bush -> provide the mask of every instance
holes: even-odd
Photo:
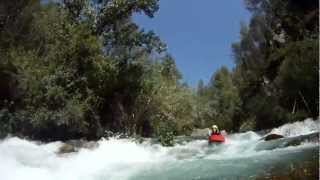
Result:
[[[159,142],[164,146],[173,146],[174,144],[174,138],[177,133],[177,128],[175,123],[169,121],[169,119],[164,119],[163,117],[159,123],[155,128],[156,128],[156,134],[159,139]]]
[[[8,111],[9,110],[5,108],[0,110],[0,138],[4,138],[7,134],[12,133],[13,127],[13,118],[14,118],[12,114]]]
[[[165,146],[173,146],[174,144],[174,133],[171,131],[163,131],[159,136],[159,140],[162,145]]]

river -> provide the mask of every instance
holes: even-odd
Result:
[[[132,139],[122,139],[112,138],[108,140],[99,140],[98,147],[91,149],[81,149],[77,152],[66,154],[56,154],[63,142],[40,143],[14,137],[7,138],[0,141],[0,180],[145,180],[149,179],[154,180],[181,180],[196,179],[200,180],[229,179],[255,179],[272,177],[273,175],[282,176],[300,168],[304,168],[303,172],[307,174],[310,169],[318,172],[319,152],[319,141],[309,141],[310,137],[319,134],[319,120],[308,120],[287,124],[271,131],[284,136],[286,138],[265,142],[261,140],[262,136],[252,131],[227,135],[225,144],[209,146],[206,140],[197,139],[189,141],[183,141],[173,147],[163,147],[156,143],[149,141],[138,143]]]

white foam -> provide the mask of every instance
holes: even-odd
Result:
[[[143,172],[154,167],[159,167],[164,166],[169,163],[180,163],[184,161],[192,161],[200,158],[209,159],[223,159],[225,160],[237,158],[255,156],[259,155],[264,156],[268,155],[272,152],[268,150],[262,151],[256,151],[255,148],[261,137],[257,134],[251,131],[246,133],[231,134],[226,137],[226,143],[220,145],[215,147],[209,147],[206,140],[196,140],[171,147],[163,147],[157,144],[153,144],[146,142],[139,144],[130,139],[118,139],[102,140],[98,142],[99,146],[93,150],[83,149],[76,153],[61,155],[56,153],[63,143],[56,142],[45,144],[41,144],[13,137],[0,141],[0,180],[34,180],[32,179],[51,180],[63,179],[70,180],[77,180],[81,179],[90,180],[99,180],[103,179],[114,180],[124,180],[129,179],[136,174]],[[313,121],[308,119],[304,121],[285,125],[273,130],[274,133],[285,134],[289,132],[288,136],[307,134],[319,130],[319,120]],[[298,147],[291,147],[285,148],[280,151],[292,150],[303,147],[308,145],[303,144]],[[309,145],[314,146],[314,144]]]
[[[292,123],[286,124],[278,128],[273,129],[270,133],[278,134],[282,135],[286,137],[291,137],[296,136],[303,135],[315,132],[319,132],[320,119],[314,120],[310,119],[312,118],[305,119],[307,120]]]
[[[140,169],[151,165],[155,162],[159,164],[164,161],[169,160],[171,156],[166,156],[167,152],[167,148],[159,148],[159,145],[152,146],[150,145],[139,145],[128,139],[111,139],[107,141],[99,141],[99,147],[93,150],[82,149],[77,153],[72,153],[68,155],[57,155],[57,152],[62,143],[58,142],[41,145],[37,145],[36,143],[16,138],[10,138],[0,142],[0,180],[11,180],[40,179],[44,180],[63,179],[74,180],[83,179],[90,180],[101,179],[101,177],[109,179],[127,179]]]

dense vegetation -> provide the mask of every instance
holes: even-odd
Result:
[[[58,3],[50,3],[33,0],[22,1],[18,0],[1,1],[0,30],[1,61],[0,68],[1,78],[0,99],[1,119],[1,134],[12,133],[39,139],[50,140],[86,137],[92,139],[101,137],[107,129],[116,132],[148,136],[163,133],[180,133],[192,127],[191,90],[180,83],[181,76],[176,67],[173,59],[166,53],[165,46],[154,33],[142,30],[133,22],[131,17],[135,13],[144,13],[151,18],[158,7],[158,2],[154,0],[122,0],[104,1],[68,0]]]
[[[319,58],[319,26],[318,22],[319,8],[318,1],[312,0],[303,1],[295,0],[282,1],[274,0],[245,0],[246,5],[252,16],[248,25],[242,24],[241,29],[241,40],[233,44],[232,48],[236,65],[232,72],[223,67],[214,74],[211,81],[208,85],[204,86],[203,82],[199,82],[198,89],[199,98],[203,107],[200,107],[200,116],[201,122],[206,122],[214,120],[218,120],[219,124],[228,129],[239,130],[258,129],[271,128],[289,122],[301,120],[307,117],[311,117],[315,118],[319,116],[319,98],[318,94],[319,86],[318,68]]]
[[[36,0],[12,0],[0,2],[0,136],[10,134],[44,140],[64,140],[74,138],[96,139],[104,135],[105,131],[111,131],[143,136],[157,136],[166,144],[170,144],[170,136],[180,134],[188,134],[194,128],[203,128],[215,123],[228,130],[257,129],[268,128],[290,121],[300,120],[306,117],[317,117],[319,113],[318,89],[319,85],[318,72],[318,1],[306,1],[290,0],[286,2],[258,0],[246,0],[246,5],[253,15],[250,24],[241,26],[241,41],[232,45],[236,65],[233,71],[223,67],[213,74],[211,81],[206,86],[201,80],[196,91],[182,82],[182,77],[176,66],[173,58],[167,53],[165,45],[153,32],[146,32],[133,22],[132,17],[134,13],[143,13],[151,18],[158,9],[158,0],[67,0],[51,2]]]

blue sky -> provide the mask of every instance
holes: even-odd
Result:
[[[187,82],[190,86],[196,87],[198,80],[202,79],[206,82],[208,82],[213,73],[220,67],[224,65],[230,69],[235,65],[232,57],[231,44],[240,38],[239,32],[241,21],[248,22],[250,15],[244,6],[243,0],[160,0],[160,8],[155,17],[151,19],[144,15],[136,15],[133,20],[146,30],[152,30],[167,44],[169,53],[175,58],[178,69],[183,73],[183,80]]]

